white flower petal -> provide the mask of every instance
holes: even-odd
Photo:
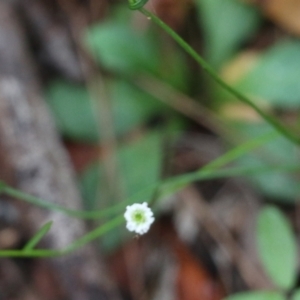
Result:
[[[129,231],[133,231],[140,235],[146,233],[149,229],[152,223],[154,222],[155,218],[153,217],[153,213],[146,202],[145,202],[141,204],[140,203],[136,203],[126,207],[126,212],[125,210],[124,216],[127,222],[126,227]]]

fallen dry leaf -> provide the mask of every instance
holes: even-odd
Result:
[[[151,0],[147,3],[148,9],[152,10],[170,26],[173,28],[178,29],[183,23],[191,6],[192,1],[188,0]]]
[[[264,14],[279,26],[291,33],[300,36],[300,0],[256,0],[256,2],[262,10]]]
[[[178,300],[222,300],[225,296],[224,292],[220,285],[217,281],[213,280],[211,276],[203,265],[195,258],[184,244],[178,240],[175,247],[179,266],[177,281]]]

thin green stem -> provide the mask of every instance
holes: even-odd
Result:
[[[59,250],[41,249],[36,249],[31,251],[15,250],[0,250],[0,257],[55,257],[60,256],[64,254],[63,251]]]
[[[165,197],[181,189],[191,182],[198,180],[204,180],[240,176],[250,176],[270,172],[280,172],[285,171],[295,172],[300,170],[300,166],[294,165],[285,165],[281,166],[270,166],[238,168],[230,168],[219,170],[205,170],[183,175],[175,178],[172,178],[159,185],[160,189],[160,198]],[[124,222],[123,216],[119,215],[108,222],[94,229],[64,248],[59,250],[38,249],[30,250],[0,250],[0,257],[54,257],[68,254],[76,250],[110,231]],[[157,186],[150,189],[154,191]]]
[[[125,205],[125,203],[120,203],[109,208],[103,210],[91,211],[86,211],[74,210],[68,209],[62,206],[47,202],[43,199],[29,195],[23,192],[6,185],[4,182],[0,182],[2,188],[1,188],[0,192],[7,195],[27,202],[34,205],[44,208],[62,212],[70,216],[85,219],[99,219],[102,217],[106,217],[120,211]]]
[[[87,211],[71,210],[59,205],[53,204],[48,202],[43,199],[32,196],[11,187],[0,181],[0,194],[3,193],[7,195],[27,202],[34,205],[44,208],[62,212],[70,216],[85,219],[99,219],[102,217],[107,217],[119,212],[125,208],[126,204],[137,202],[146,197],[143,197],[156,190],[158,194],[160,186],[164,184],[164,182],[156,183],[151,185],[120,203],[103,210],[91,211]],[[246,142],[235,148],[227,152],[215,160],[211,162],[199,170],[194,173],[199,174],[208,170],[212,171],[222,167],[254,149],[259,147],[276,138],[276,134],[272,132]],[[177,180],[179,181],[186,176],[191,176],[191,174],[186,174],[168,179],[168,182]]]
[[[160,195],[165,197],[178,191],[182,189],[186,186],[192,182],[231,177],[253,176],[273,172],[296,172],[300,171],[300,165],[288,165],[274,166],[270,166],[252,167],[241,167],[227,168],[220,170],[205,170],[191,173],[183,175],[167,181],[161,186],[161,191]]]
[[[68,253],[72,252],[76,250],[99,237],[105,234],[124,222],[124,218],[123,215],[119,215],[106,223],[89,232],[83,236],[72,243],[64,249],[64,253]]]
[[[105,234],[124,222],[124,218],[121,214],[106,223],[98,227],[84,235],[80,238],[74,241],[74,242],[62,249],[55,250],[45,249],[38,249],[8,250],[0,250],[0,257],[55,257],[65,255],[70,253],[78,249],[92,241]]]
[[[19,190],[13,188],[0,181],[0,194],[4,194],[37,206],[43,208],[61,212],[73,217],[84,219],[100,219],[106,217],[108,217],[120,212],[123,209],[125,209],[126,205],[132,203],[137,202],[150,192],[156,188],[157,188],[157,184],[154,184],[137,193],[123,201],[106,209],[93,211],[85,211],[68,209],[62,206],[48,202],[45,200],[25,193]]]
[[[154,22],[172,37],[190,56],[194,58],[199,65],[222,87],[238,99],[245,104],[249,106],[255,111],[267,122],[271,125],[279,132],[284,136],[295,144],[300,145],[300,137],[287,128],[282,124],[275,118],[265,112],[260,108],[252,101],[247,97],[240,92],[235,89],[222,80],[216,72],[202,57],[173,30],[159,18],[155,15],[144,8],[140,8],[139,11]]]
[[[40,241],[49,231],[50,230],[53,223],[52,221],[49,221],[40,228],[36,233],[26,244],[23,248],[23,251],[28,251],[26,252],[32,251],[35,247]]]
[[[273,166],[266,166],[250,168],[229,168],[216,170],[235,160],[246,153],[272,140],[278,136],[276,133],[272,132],[246,142],[221,156],[198,171],[171,178],[161,182],[149,186],[140,192],[125,200],[122,204],[107,210],[101,212],[104,216],[107,212],[118,211],[128,203],[139,202],[152,192],[158,191],[159,198],[167,196],[181,189],[191,182],[201,180],[206,180],[216,178],[222,178],[238,176],[251,176],[268,172],[296,171],[300,171],[300,166],[295,165]],[[30,249],[33,247],[26,247],[22,250],[4,250],[0,251],[0,257],[54,257],[68,254],[78,249],[88,243],[105,234],[121,224],[124,220],[122,215],[117,216],[108,222],[94,229],[64,248],[59,250],[41,249]],[[99,212],[89,212],[69,210],[59,206],[51,204],[42,200],[23,193],[8,186],[3,182],[0,181],[0,192],[20,199],[45,208],[58,210],[74,216],[90,216],[89,213],[96,213],[99,217]],[[47,230],[41,230],[41,234],[37,233],[35,239],[39,240]]]
[[[226,165],[249,152],[262,145],[274,140],[274,139],[279,137],[279,135],[277,131],[273,131],[273,132],[268,133],[246,142],[234,148],[207,164],[197,172],[209,171],[208,170],[212,171],[216,169],[220,168]]]

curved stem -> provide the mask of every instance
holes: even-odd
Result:
[[[87,233],[70,244],[62,249],[33,249],[11,250],[0,250],[0,257],[55,257],[65,255],[70,253],[78,249],[92,241],[107,233],[116,227],[124,222],[124,217],[121,215],[116,217],[104,224]]]
[[[106,209],[101,210],[89,211],[74,210],[66,208],[62,206],[48,202],[43,199],[36,197],[32,196],[21,191],[11,187],[0,181],[1,190],[0,188],[0,193],[22,200],[34,205],[48,209],[65,213],[67,215],[83,219],[98,219],[112,215],[121,210],[126,206],[125,202],[114,205]]]
[[[173,30],[170,27],[154,14],[143,8],[140,8],[139,11],[154,22],[170,35],[190,56],[194,58],[199,65],[214,79],[217,83],[243,103],[249,106],[254,110],[267,122],[272,126],[279,132],[284,136],[295,144],[300,145],[300,137],[292,132],[272,116],[266,113],[247,97],[229,85],[224,81],[220,77],[216,72],[202,57]]]

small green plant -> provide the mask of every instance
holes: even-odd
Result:
[[[101,170],[90,168],[82,180],[83,193],[89,198],[92,210],[88,211],[74,211],[26,194],[11,187],[4,183],[0,183],[0,192],[44,208],[59,211],[76,218],[105,220],[102,224],[62,249],[53,250],[36,248],[39,242],[51,228],[51,222],[44,225],[28,242],[22,250],[0,250],[0,257],[47,257],[65,255],[116,229],[120,225],[124,227],[126,218],[128,230],[141,234],[146,232],[155,220],[148,206],[155,206],[155,201],[159,201],[183,188],[192,182],[217,178],[282,173],[292,173],[300,170],[300,165],[294,161],[283,162],[279,164],[270,162],[257,164],[229,166],[229,164],[252,153],[255,149],[267,146],[283,137],[288,141],[288,153],[291,145],[300,146],[300,137],[274,117],[263,110],[254,102],[235,88],[227,84],[208,63],[175,32],[154,14],[143,8],[147,0],[138,1],[129,0],[130,9],[139,11],[165,31],[210,75],[213,80],[234,97],[257,112],[269,126],[265,134],[261,134],[261,127],[257,136],[252,136],[246,141],[195,172],[160,180],[158,166],[162,154],[158,150],[160,137],[151,135],[135,148],[124,148],[117,153],[124,173],[129,174],[125,177],[127,192],[125,200],[112,206],[97,210],[93,206],[94,196],[90,188],[101,175]],[[267,273],[277,288],[273,291],[260,291],[241,293],[228,297],[227,300],[277,300],[286,299],[286,294],[294,288],[296,277],[296,242],[288,221],[278,209],[273,206],[266,206],[259,214],[257,226],[257,245],[261,259]],[[179,84],[178,77],[184,77],[184,68],[181,63],[171,65],[180,71],[179,76],[166,78],[164,73],[159,70],[159,61],[153,53],[156,51],[152,36],[146,38],[137,34],[127,31],[123,24],[115,24],[107,23],[101,31],[101,39],[95,40],[94,36],[99,34],[99,28],[92,29],[88,35],[88,40],[100,47],[104,45],[103,40],[110,45],[101,51],[105,57],[106,66],[120,74],[130,75],[133,70],[142,73],[145,69],[180,90],[184,90],[184,84]],[[99,141],[99,133],[91,108],[87,106],[89,95],[84,88],[56,81],[48,91],[60,128],[67,137],[92,142]],[[113,95],[113,114],[117,136],[134,128],[146,116],[152,116],[154,111],[163,109],[153,98],[135,87],[123,78],[109,84]],[[150,150],[149,160],[139,169],[132,161],[144,154]],[[295,45],[288,44],[278,50],[281,56],[282,50],[295,51]],[[292,300],[300,300],[300,289],[292,293]],[[78,123],[78,119],[84,111],[88,116],[84,122]],[[217,65],[224,60],[224,56],[212,59]],[[69,111],[68,119],[60,115],[63,110]],[[135,48],[128,44],[128,40],[134,40]],[[67,104],[68,96],[71,100],[72,110]],[[245,80],[241,85],[252,86]],[[128,114],[122,119],[119,115],[124,115],[124,110]],[[118,57],[117,61],[111,58],[114,54]],[[224,46],[225,52],[229,53],[228,46]],[[142,170],[148,176],[140,176]],[[117,47],[118,43],[122,43],[122,47]],[[208,0],[207,5],[213,1]],[[99,59],[95,54],[95,60]],[[148,100],[143,102],[139,99]]]
[[[124,214],[126,206],[135,203],[143,202],[144,198],[150,200],[149,195],[155,195],[156,202],[180,190],[189,184],[195,181],[207,180],[215,178],[222,178],[238,176],[253,176],[258,174],[274,172],[300,171],[300,165],[272,165],[261,167],[225,167],[230,163],[235,161],[249,152],[279,137],[277,132],[272,132],[251,140],[231,150],[226,153],[197,171],[187,174],[177,176],[153,183],[132,195],[120,203],[102,210],[84,211],[71,210],[24,193],[9,186],[3,182],[0,182],[0,193],[13,197],[44,208],[62,212],[70,216],[85,219],[96,219],[109,218],[109,220],[86,234],[63,249],[52,250],[46,249],[35,249],[36,245],[47,233],[51,227],[51,223],[46,224],[35,234],[24,248],[20,250],[0,250],[0,257],[49,257],[65,255],[100,237],[105,235],[120,225],[125,223]],[[151,215],[148,221],[152,221]]]

